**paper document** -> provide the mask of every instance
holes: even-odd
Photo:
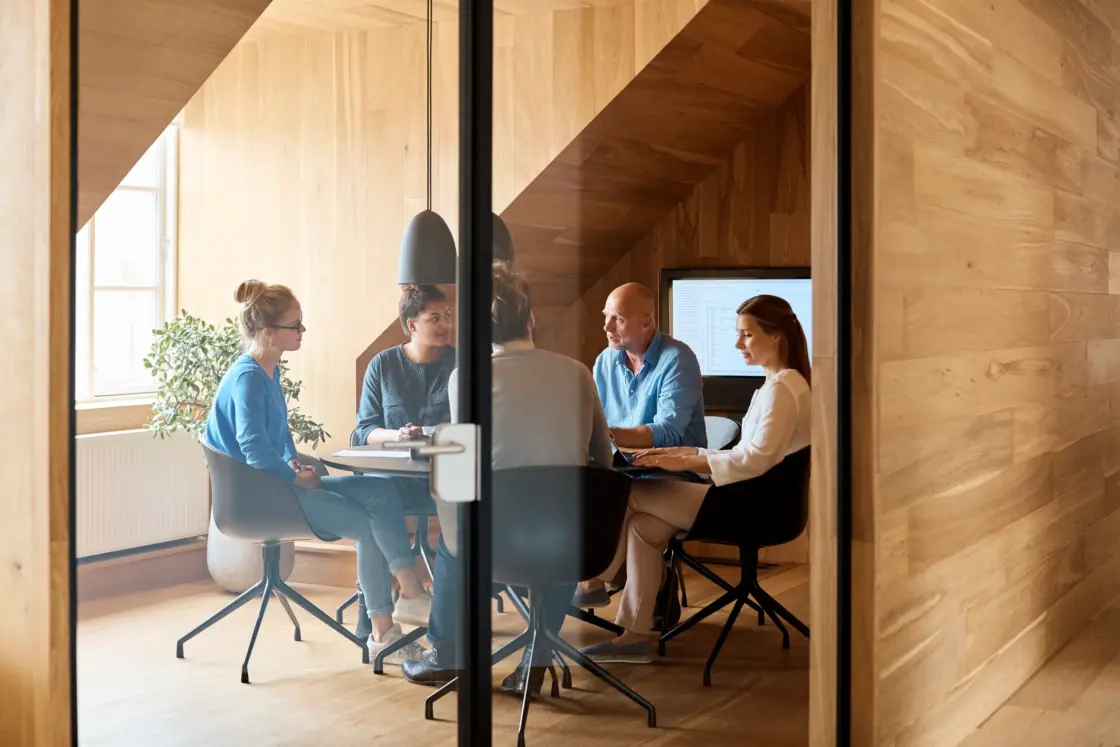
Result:
[[[354,447],[334,452],[332,456],[338,458],[381,458],[385,457],[392,458],[402,458],[407,459],[411,457],[410,451],[405,450],[401,451],[378,449],[374,447]]]

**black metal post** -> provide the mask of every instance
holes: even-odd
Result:
[[[464,671],[459,685],[458,708],[459,742],[460,747],[489,747],[492,739],[490,625],[491,571],[491,526],[489,497],[491,488],[491,332],[490,311],[492,292],[492,122],[493,0],[461,0],[459,13],[460,23],[459,73],[460,139],[459,176],[460,189],[458,301],[458,421],[479,425],[478,500],[460,507],[461,620],[459,653]]]

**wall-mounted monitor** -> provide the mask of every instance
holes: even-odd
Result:
[[[760,367],[746,366],[735,345],[737,334],[735,328],[737,307],[749,298],[763,294],[778,296],[788,301],[800,321],[811,348],[812,320],[812,288],[809,268],[734,268],[730,269],[696,269],[662,270],[660,274],[659,322],[661,329],[688,345],[696,353],[704,379],[705,406],[708,410],[745,411],[753,391],[761,385],[764,373]]]

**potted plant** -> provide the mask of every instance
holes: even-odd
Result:
[[[227,318],[219,327],[183,311],[181,315],[153,333],[153,341],[144,365],[152,374],[157,391],[151,418],[144,427],[163,439],[178,430],[185,431],[198,442],[204,433],[207,416],[222,377],[243,350],[236,321]],[[213,580],[229,591],[238,592],[248,588],[259,580],[262,572],[260,550],[256,543],[224,537],[216,527],[211,516],[207,545],[207,565]],[[321,424],[304,415],[294,403],[298,402],[302,383],[290,378],[286,361],[280,360],[280,385],[289,404],[289,424],[296,444],[311,444],[312,451],[329,436]],[[287,578],[295,561],[292,543],[285,543],[281,550],[282,575]]]

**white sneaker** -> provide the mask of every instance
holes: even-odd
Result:
[[[425,651],[418,639],[392,652],[383,660],[387,663],[402,664],[406,661],[421,661]],[[382,650],[403,637],[403,633],[399,624],[394,624],[383,636],[380,642],[375,641],[373,635],[368,638],[367,643],[371,664],[376,656]]]
[[[428,626],[432,597],[431,593],[425,590],[420,596],[411,598],[399,596],[394,606],[393,617],[395,621],[416,626]]]

